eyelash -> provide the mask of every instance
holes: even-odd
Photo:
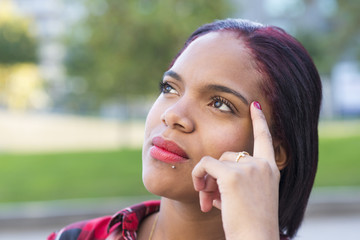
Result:
[[[212,96],[212,105],[215,102],[219,101],[220,102],[223,104],[224,104],[231,110],[231,114],[232,113],[236,112],[234,110],[235,108],[232,103],[231,103],[226,99],[222,97],[218,96],[214,96],[213,98]],[[222,111],[225,112],[227,111]]]
[[[235,112],[235,108],[231,102],[230,102],[226,99],[222,97],[218,96],[215,96],[211,98],[212,100],[211,104],[213,104],[218,101],[218,102],[222,102],[220,103],[224,104],[231,110],[230,113],[234,113]],[[170,93],[170,91],[165,89],[168,87],[171,87],[169,88],[174,89],[168,82],[160,82],[159,87],[160,92],[165,94]],[[225,112],[227,111],[223,111],[221,112]]]
[[[173,87],[169,84],[166,82],[160,82],[159,87],[160,92],[163,93],[168,93],[170,92],[165,90],[167,86],[168,87],[171,87],[173,90]]]

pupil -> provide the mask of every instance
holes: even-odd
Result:
[[[218,101],[217,100],[214,104],[215,107],[218,108],[222,106],[222,102]]]

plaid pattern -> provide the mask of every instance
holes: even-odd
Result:
[[[160,201],[148,201],[130,207],[120,211],[111,217],[112,216],[107,216],[89,220],[74,223],[62,229],[58,232],[48,236],[47,240],[106,240],[116,239],[125,240],[136,240],[137,238],[136,232],[141,221],[146,217],[153,213],[158,211],[160,207]]]
[[[120,211],[112,216],[107,216],[89,220],[74,223],[62,229],[58,232],[50,234],[46,240],[120,240],[137,240],[137,230],[141,221],[148,216],[155,212],[159,211],[160,205],[160,201],[147,201],[142,203],[135,205]],[[289,240],[289,238],[281,235],[280,240]]]

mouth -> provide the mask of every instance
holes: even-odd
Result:
[[[155,159],[168,163],[174,163],[183,162],[189,159],[189,158],[185,151],[178,146],[175,142],[165,140],[161,137],[154,137],[152,141],[152,146],[150,149],[150,155]]]

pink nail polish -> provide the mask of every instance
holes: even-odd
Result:
[[[257,109],[262,110],[261,106],[259,102],[255,101],[254,104],[254,105]]]

